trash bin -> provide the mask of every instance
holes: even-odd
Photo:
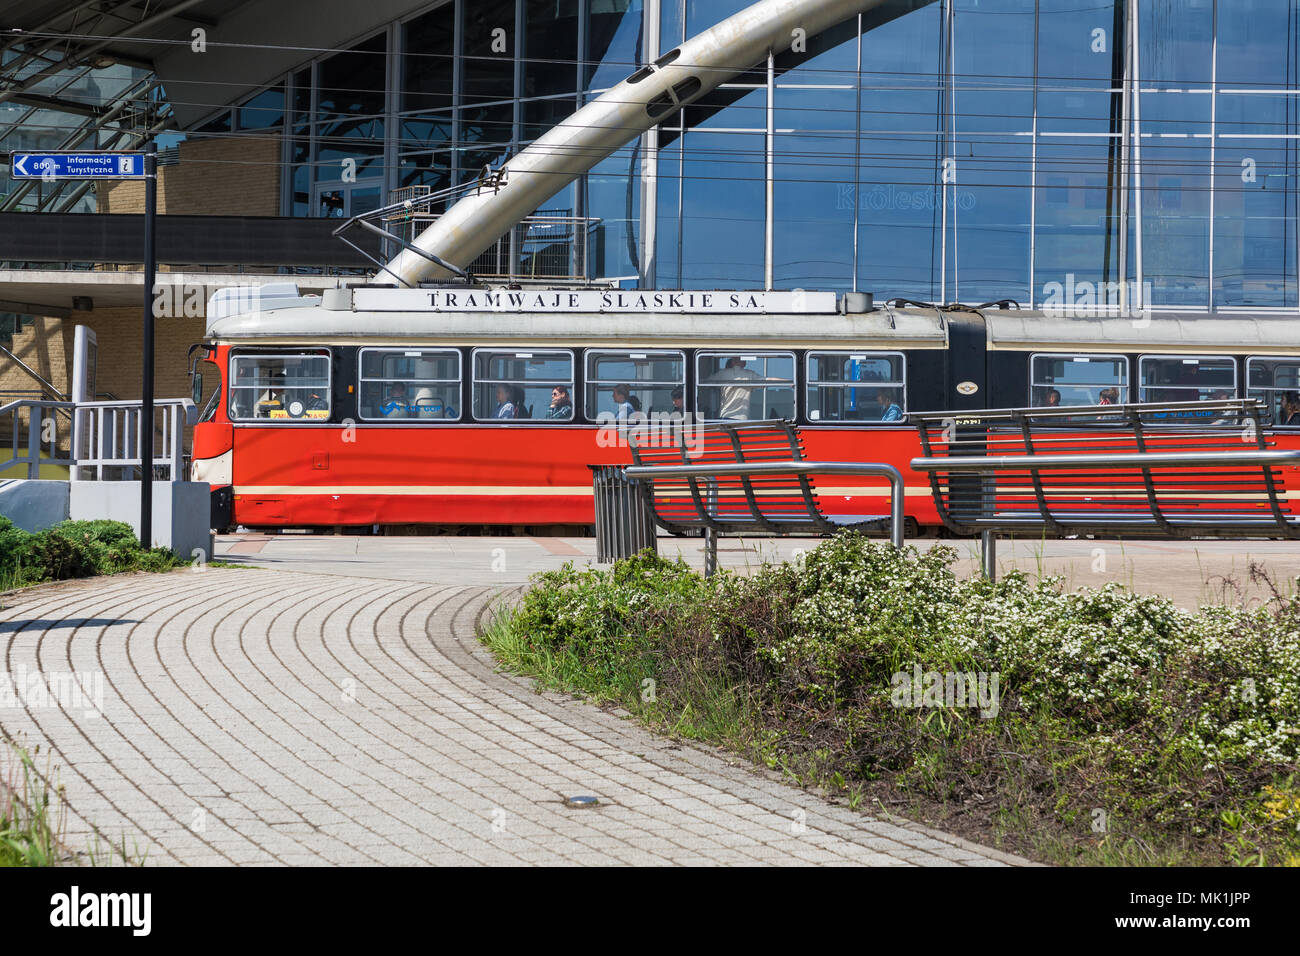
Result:
[[[623,467],[615,466],[589,466],[592,472],[595,509],[595,522],[597,545],[597,563],[609,563],[630,557],[648,548],[657,552],[656,527],[646,505],[638,483],[627,478]]]

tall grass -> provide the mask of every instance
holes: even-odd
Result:
[[[31,754],[15,744],[10,743],[6,769],[0,780],[0,866],[22,866],[41,867],[54,865],[66,856],[63,839],[66,827],[66,815],[60,792],[52,793],[48,785],[49,773],[42,776],[37,773]]]

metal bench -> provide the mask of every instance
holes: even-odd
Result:
[[[911,460],[913,470],[927,473],[940,519],[958,534],[982,534],[984,573],[994,576],[996,535],[1023,531],[1041,534],[1113,534],[1162,537],[1225,536],[1300,537],[1300,519],[1287,505],[1282,468],[1300,465],[1300,452],[1277,450],[1266,420],[1266,405],[1254,400],[923,413],[908,416],[917,426],[925,456]]]
[[[897,468],[883,463],[828,462],[807,461],[798,431],[788,422],[778,420],[681,426],[628,433],[634,465],[626,469],[626,476],[639,482],[644,503],[654,523],[673,534],[703,530],[706,540],[705,573],[716,571],[716,540],[718,534],[831,534],[842,529],[889,530],[894,546],[903,546],[903,478]],[[877,477],[890,481],[891,505],[889,514],[827,514],[818,504],[813,478],[816,474]]]

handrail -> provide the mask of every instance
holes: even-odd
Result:
[[[624,471],[629,479],[745,477],[756,475],[789,474],[802,476],[822,474],[836,476],[862,476],[887,478],[890,483],[890,541],[897,548],[903,547],[904,535],[904,479],[897,467],[884,463],[832,462],[792,460],[706,465],[674,465],[630,466]]]
[[[1080,416],[1113,415],[1117,417],[1133,414],[1152,415],[1164,411],[1245,411],[1253,409],[1262,412],[1268,411],[1267,402],[1248,398],[1205,401],[1128,403],[1080,406],[1040,406],[1013,408],[911,412],[905,414],[905,420],[912,423],[943,422],[956,419],[977,420],[981,423],[1000,420],[1017,421],[1023,418],[1076,418]]]
[[[967,472],[982,473],[1001,471],[1074,470],[1104,470],[1115,466],[1139,468],[1172,466],[1229,465],[1281,465],[1300,464],[1300,451],[1251,451],[1238,453],[1220,452],[1159,452],[1124,454],[1108,453],[1066,455],[1050,455],[1030,454],[1017,456],[921,457],[911,459],[910,466],[915,471],[941,471],[958,474]]]

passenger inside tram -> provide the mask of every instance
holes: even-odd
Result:
[[[495,394],[498,405],[494,417],[498,419],[513,419],[518,417],[518,405],[514,388],[500,383],[495,390]]]
[[[614,387],[612,391],[612,399],[614,403],[614,414],[616,419],[621,420],[628,419],[641,410],[641,402],[636,396],[632,395],[630,385],[621,384]]]
[[[1289,391],[1282,394],[1281,413],[1278,418],[1279,424],[1291,426],[1300,425],[1300,393]]]
[[[894,422],[902,420],[903,414],[900,406],[895,402],[892,391],[888,389],[879,389],[877,393],[877,401],[880,411],[880,421],[887,422]]]
[[[1059,407],[1061,404],[1061,395],[1060,391],[1054,388],[1049,388],[1046,393],[1045,405],[1048,407]]]
[[[550,406],[545,417],[549,420],[570,420],[573,416],[573,406],[571,397],[567,385],[557,385],[552,389]]]
[[[381,410],[386,417],[405,417],[410,413],[410,407],[405,384],[401,382],[396,382],[389,386],[387,401],[382,405]]]

